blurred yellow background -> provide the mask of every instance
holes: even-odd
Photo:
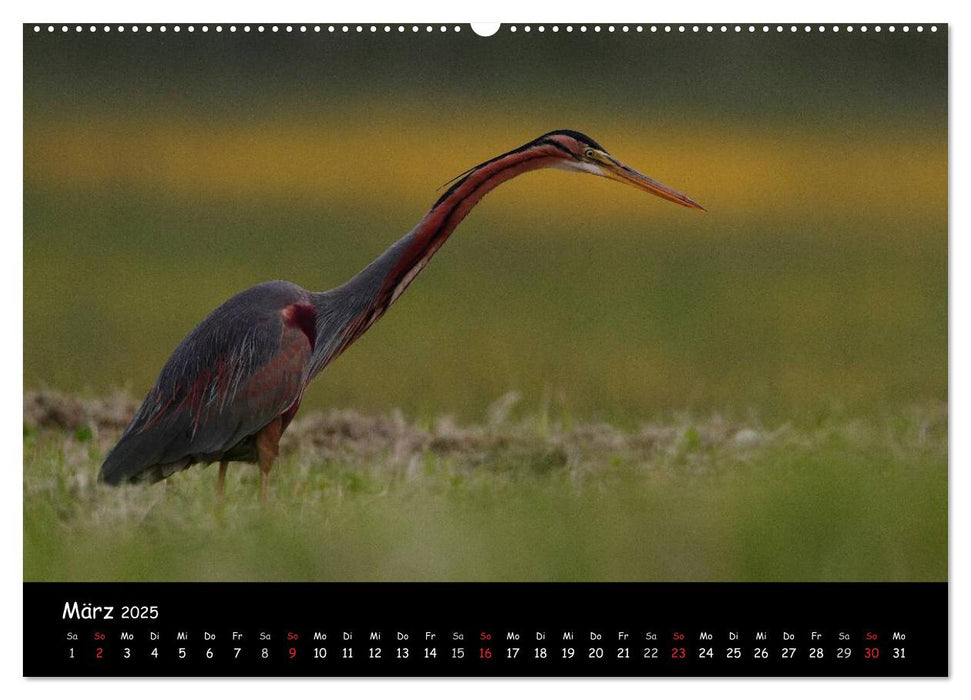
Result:
[[[682,410],[757,412],[771,421],[810,417],[834,405],[869,412],[885,404],[946,400],[947,144],[943,37],[784,37],[509,36],[481,39],[466,33],[446,36],[178,37],[57,38],[59,51],[46,53],[33,36],[25,49],[25,385],[97,394],[119,388],[143,395],[177,342],[210,310],[248,285],[280,277],[318,291],[344,282],[420,219],[445,181],[481,161],[557,127],[584,131],[625,162],[706,205],[709,214],[694,213],[609,182],[555,171],[535,172],[505,185],[479,205],[396,308],[316,382],[304,404],[479,416],[491,401],[513,389],[531,406],[553,404],[569,415],[631,420]]]

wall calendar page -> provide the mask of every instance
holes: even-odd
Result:
[[[948,24],[619,23],[453,24],[227,23],[30,23],[23,24],[23,469],[24,675],[31,677],[764,677],[939,677],[948,675]]]

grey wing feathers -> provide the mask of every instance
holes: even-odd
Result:
[[[214,311],[183,340],[167,362],[154,386],[113,450],[108,454],[99,474],[99,479],[112,485],[132,481],[157,481],[198,461],[209,461],[256,432],[289,406],[300,393],[300,372],[292,361],[287,367],[287,382],[253,382],[278,365],[287,330],[280,311],[294,295],[288,294],[282,299],[267,299],[261,294],[258,305],[247,299],[245,291]]]

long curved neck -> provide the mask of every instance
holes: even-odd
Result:
[[[440,198],[415,228],[394,244],[371,265],[349,281],[348,286],[363,285],[376,291],[376,307],[382,312],[399,297],[477,203],[497,186],[523,173],[552,165],[560,158],[552,146],[533,146],[504,154],[475,168],[452,185]],[[373,266],[385,273],[384,279],[374,279],[370,272]]]
[[[450,187],[416,226],[358,274],[341,287],[318,296],[318,349],[329,356],[321,359],[325,364],[353,342],[388,310],[411,283],[475,205],[497,186],[525,172],[555,165],[563,156],[554,145],[533,143],[499,156],[476,167]],[[321,323],[320,314],[333,315],[335,302],[342,307],[338,317]],[[344,327],[338,336],[334,336],[334,327]]]

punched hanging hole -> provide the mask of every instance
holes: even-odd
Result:
[[[471,26],[473,32],[480,37],[491,37],[499,31],[501,24],[499,23],[472,23]]]

